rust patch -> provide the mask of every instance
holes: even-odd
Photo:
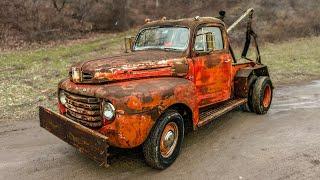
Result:
[[[117,147],[126,148],[130,148],[135,147],[139,145],[144,142],[144,141],[148,135],[154,123],[154,121],[149,114],[137,114],[135,115],[118,115],[115,122],[103,127],[98,131],[100,132],[108,137],[111,144],[112,145]]]
[[[209,58],[205,60],[205,66],[209,68],[212,68],[220,64],[221,60],[220,58]]]
[[[143,102],[144,103],[149,103],[153,101],[151,100],[153,100],[151,96],[143,96],[142,100]]]
[[[219,52],[221,53],[211,54],[195,57],[194,63],[195,75],[195,83],[197,91],[197,101],[199,104],[199,106],[205,106],[226,100],[231,97],[232,64],[231,58],[228,53],[224,52]]]
[[[136,79],[150,77],[173,76],[184,76],[188,71],[184,53],[182,52],[167,52],[159,50],[155,51],[150,50],[148,51],[139,51],[132,53],[114,56],[88,61],[84,63],[80,63],[76,64],[70,68],[70,78],[72,81],[72,69],[79,69],[80,71],[81,81],[77,81],[77,83],[98,83],[105,82],[118,81],[132,79]]]

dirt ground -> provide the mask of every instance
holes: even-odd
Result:
[[[305,84],[280,87],[276,88],[273,104],[268,114],[262,116],[236,111],[227,114],[198,131],[189,133],[186,137],[180,156],[172,166],[163,171],[154,170],[145,165],[141,153],[137,150],[118,153],[112,160],[111,167],[106,169],[99,166],[78,152],[73,148],[39,127],[37,118],[22,121],[0,122],[0,179],[106,179],[110,178],[115,179],[244,179],[320,179],[320,171],[320,80]]]

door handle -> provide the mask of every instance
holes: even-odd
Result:
[[[231,61],[231,59],[227,58],[229,59],[225,59],[224,62],[227,63]]]

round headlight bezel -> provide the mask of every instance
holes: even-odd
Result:
[[[116,115],[116,111],[115,108],[111,102],[107,101],[103,101],[102,106],[102,115],[103,119],[108,121],[109,122],[113,121]]]
[[[61,90],[59,92],[59,102],[63,105],[65,105],[67,100],[65,99],[67,99],[66,96],[65,91]]]

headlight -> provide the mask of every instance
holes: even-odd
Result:
[[[66,96],[64,91],[62,89],[59,93],[59,100],[61,104],[65,105],[66,103]]]
[[[80,70],[75,67],[72,67],[72,71],[71,69],[72,75],[71,73],[72,77],[72,80],[75,82],[80,82],[81,80],[81,74]]]
[[[115,115],[115,107],[109,102],[104,102],[103,105],[103,115],[104,119],[109,120],[109,121],[113,119]]]

